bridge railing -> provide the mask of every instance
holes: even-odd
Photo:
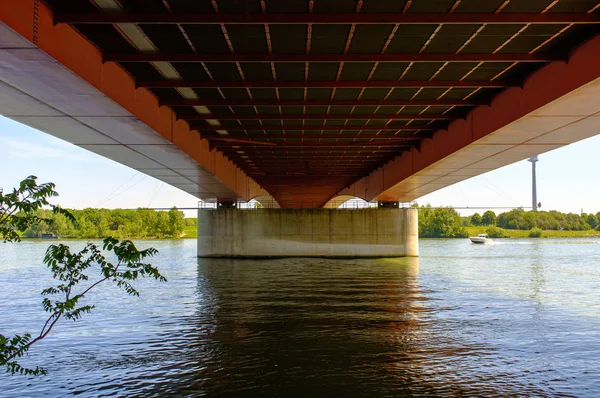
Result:
[[[214,201],[200,201],[198,205],[198,209],[204,209],[208,210],[222,208],[234,208],[242,210],[253,210],[267,208],[265,209],[286,208],[300,209],[309,208],[319,208],[321,204],[314,201],[304,200],[279,202],[273,201],[252,201],[234,201],[221,203]],[[378,207],[378,202],[366,202],[362,200],[343,200],[335,201],[328,201],[326,208],[333,209],[357,209],[374,208]],[[400,203],[399,207],[403,208],[410,207],[411,203]]]

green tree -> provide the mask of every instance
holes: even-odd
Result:
[[[482,217],[477,213],[476,213],[472,215],[471,220],[471,224],[474,226],[478,226],[482,225]]]
[[[29,333],[10,337],[0,334],[0,367],[13,374],[37,375],[47,373],[43,368],[38,367],[34,369],[23,367],[17,361],[26,354],[32,345],[47,337],[61,318],[77,320],[94,309],[94,305],[81,305],[80,301],[93,289],[104,282],[111,282],[131,295],[139,296],[139,292],[130,283],[142,277],[150,277],[160,281],[166,281],[156,267],[142,261],[157,254],[157,249],[151,248],[139,251],[131,241],[120,241],[109,236],[104,241],[101,249],[96,245],[90,242],[81,252],[73,253],[68,246],[62,244],[49,246],[43,261],[50,270],[57,284],[42,291],[44,310],[50,314],[39,333],[34,337]],[[53,214],[74,221],[73,215],[69,212],[49,203],[48,198],[58,196],[53,183],[37,184],[36,176],[29,176],[9,194],[0,193],[0,237],[6,242],[20,242],[19,232],[44,224],[56,228],[62,228],[53,224],[53,220],[40,216],[42,206],[50,206]],[[89,273],[90,269],[96,269],[99,274],[98,279],[92,283],[88,282],[90,278]],[[117,261],[113,263],[104,256],[103,251],[109,252]]]
[[[582,218],[583,222],[590,226],[589,230],[590,229],[595,229],[598,225],[598,220],[594,214],[586,214],[584,213],[581,218]]]
[[[178,237],[182,234],[184,226],[184,214],[175,207],[174,207],[169,210],[168,214],[169,220],[169,234],[173,237]]]
[[[467,237],[468,235],[465,228],[461,225],[460,216],[453,208],[439,208],[433,209],[429,207],[419,208],[419,236],[426,238],[442,238]]]
[[[482,224],[488,226],[497,224],[496,223],[496,215],[493,211],[489,210],[485,212],[484,213],[482,217]]]
[[[156,236],[160,237],[164,237],[169,234],[169,224],[170,220],[168,215],[167,212],[161,211],[157,213],[157,217],[155,225]]]

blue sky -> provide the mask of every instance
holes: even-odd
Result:
[[[54,181],[60,195],[55,202],[70,208],[100,207],[111,208],[162,207],[196,207],[198,200],[190,195],[144,174],[31,128],[0,116],[0,187],[8,190],[29,174],[38,176],[40,182]],[[579,213],[582,209],[587,213],[600,211],[600,187],[596,157],[600,155],[600,135],[541,155],[538,164],[538,199],[542,204],[542,209]],[[419,199],[419,204],[446,205],[461,207],[508,207],[531,206],[531,164],[526,161],[522,161],[434,192]],[[468,210],[460,209],[461,214],[473,214]]]

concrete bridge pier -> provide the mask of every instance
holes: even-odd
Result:
[[[404,208],[328,209],[251,209],[220,208],[216,209],[200,209],[198,213],[198,257],[264,258],[271,257],[312,257],[365,258],[418,256],[418,218],[416,209]]]

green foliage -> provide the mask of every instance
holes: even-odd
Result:
[[[75,224],[61,214],[55,214],[48,210],[39,209],[34,212],[35,216],[44,220],[36,224],[32,225],[24,231],[24,237],[38,237],[42,234],[52,234],[66,238],[101,239],[111,235],[120,238],[152,238],[157,237],[162,238],[167,237],[180,238],[184,230],[184,213],[174,208],[167,212],[163,211],[158,212],[153,210],[145,209],[128,210],[122,209],[98,209],[88,208],[81,210],[70,210],[75,220]]]
[[[585,214],[585,213],[581,215],[581,218],[589,225],[590,229],[595,229],[599,226],[599,221],[596,215],[592,214]]]
[[[89,242],[82,251],[74,253],[64,244],[52,245],[47,249],[43,262],[50,270],[58,285],[41,290],[43,309],[50,314],[38,335],[34,339],[30,333],[8,337],[0,334],[0,365],[10,374],[35,375],[46,374],[45,369],[38,367],[32,369],[21,366],[17,361],[26,354],[32,345],[45,338],[61,318],[77,320],[94,309],[94,305],[81,305],[80,302],[88,292],[100,284],[107,281],[111,282],[131,295],[139,296],[139,292],[132,286],[131,282],[144,277],[149,277],[159,281],[166,281],[157,268],[143,261],[159,252],[153,248],[138,250],[130,240],[121,241],[112,237],[106,237],[101,248]],[[75,219],[69,212],[49,203],[48,198],[57,196],[52,183],[37,185],[35,176],[30,176],[21,182],[20,186],[7,195],[0,194],[0,237],[7,241],[20,241],[17,231],[40,227],[68,228]],[[95,283],[89,283],[89,269],[97,269],[100,278]],[[48,218],[38,215],[43,205],[50,207],[53,218]],[[116,262],[112,262],[105,257],[104,251],[110,253],[112,258],[116,258]],[[85,228],[91,228],[93,220],[86,220]]]
[[[529,231],[528,236],[528,237],[533,238],[538,238],[542,237],[543,231],[542,229],[537,227],[534,227]]]
[[[487,235],[491,238],[501,238],[505,237],[505,234],[503,230],[502,229],[495,226],[491,226],[486,229],[486,231]]]
[[[73,219],[71,214],[58,206],[50,204],[48,199],[59,195],[54,189],[56,184],[50,183],[46,183],[38,185],[36,176],[29,176],[20,182],[19,187],[15,188],[9,193],[6,194],[0,189],[0,235],[5,242],[17,242],[21,240],[18,231],[23,231],[31,226],[36,226],[43,222],[50,224],[51,222],[49,218],[41,217],[36,213],[44,206],[48,206],[51,210],[47,212],[55,216],[59,215],[72,221]]]
[[[471,218],[471,225],[475,226],[479,226],[482,225],[482,218],[478,213],[474,213]]]
[[[467,237],[468,235],[465,228],[461,224],[460,216],[453,208],[439,208],[433,209],[429,207],[423,207],[419,209],[419,236],[425,238],[444,238]]]
[[[498,215],[497,222],[498,226],[506,229],[529,230],[535,227],[545,230],[558,230],[581,231],[589,230],[592,226],[588,221],[595,221],[587,215],[579,215],[572,213],[567,214],[556,211],[524,211],[521,207]]]
[[[169,222],[169,227],[168,232],[170,236],[175,237],[179,237],[183,231],[184,225],[184,215],[182,211],[178,211],[176,207],[172,207],[168,212]]]
[[[52,245],[47,249],[44,259],[44,263],[49,268],[58,284],[42,290],[42,302],[44,310],[50,314],[39,334],[31,340],[31,335],[16,336],[10,339],[0,334],[0,366],[4,366],[8,372],[34,375],[43,374],[44,370],[40,368],[28,369],[22,367],[14,360],[23,356],[33,344],[46,337],[60,318],[77,321],[84,315],[92,311],[95,306],[91,305],[80,305],[80,301],[84,298],[89,291],[105,281],[110,281],[131,295],[139,296],[139,292],[130,283],[142,277],[149,277],[161,281],[166,281],[165,277],[160,274],[157,268],[143,261],[158,253],[157,249],[151,248],[139,251],[130,240],[119,241],[111,236],[103,240],[102,250],[95,244],[89,243],[81,251],[73,253],[68,246],[62,244]],[[89,276],[88,271],[92,267],[98,271],[99,278],[96,282],[88,284]],[[117,261],[114,263],[106,259],[103,250],[115,255]],[[84,287],[79,286],[86,283]]]
[[[496,215],[493,211],[489,210],[485,212],[484,213],[482,217],[482,225],[487,225],[485,226],[491,225],[495,225],[496,223]]]
[[[43,368],[37,367],[35,369],[23,368],[15,359],[20,358],[26,353],[31,343],[31,334],[16,335],[9,339],[0,333],[0,366],[4,366],[8,373],[14,374],[18,373],[22,375],[44,375],[48,373]]]
[[[469,216],[461,216],[460,219],[460,225],[464,227],[468,227],[471,226],[471,217]]]
[[[183,223],[184,221],[184,227],[192,227],[197,226],[197,218],[184,218]]]
[[[580,238],[584,237],[587,238],[591,237],[600,238],[600,231],[593,230],[583,231],[551,230],[544,230],[543,233],[542,238]],[[504,234],[503,238],[528,238],[529,230],[516,230],[500,229]],[[490,227],[483,227],[468,227],[466,228],[470,236],[473,236],[482,233],[486,233],[486,230]]]

